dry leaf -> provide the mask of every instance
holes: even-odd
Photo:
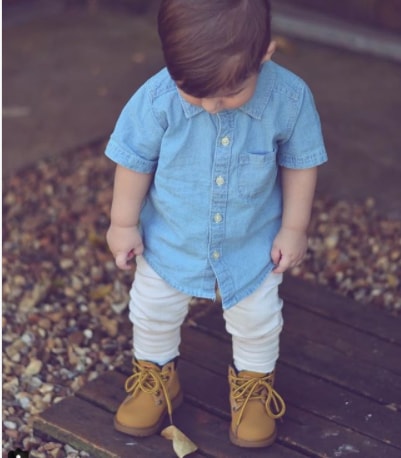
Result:
[[[88,235],[88,239],[91,244],[95,246],[104,246],[106,242],[104,235],[100,234],[99,234],[94,230],[90,230],[89,234]]]
[[[398,410],[397,404],[396,403],[392,403],[385,406],[385,407],[395,412],[399,411]]]
[[[177,428],[173,425],[171,425],[161,431],[161,436],[173,442],[173,448],[176,454],[180,458],[182,458],[196,451],[198,448],[188,437]]]
[[[96,300],[103,299],[107,296],[112,292],[113,286],[112,284],[103,284],[95,288],[90,291],[90,297],[92,300]]]
[[[100,321],[103,327],[107,332],[109,336],[114,337],[118,336],[118,323],[116,320],[110,319],[104,316],[100,316]]]
[[[42,361],[36,359],[32,359],[29,364],[26,368],[24,372],[24,375],[29,376],[31,376],[39,374],[42,368],[43,363],[42,362]]]

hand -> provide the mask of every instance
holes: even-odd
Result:
[[[142,254],[144,250],[143,242],[137,225],[126,227],[122,227],[111,224],[107,232],[106,237],[110,250],[114,256],[117,267],[123,270],[128,270],[132,268],[131,264],[128,262],[134,258],[134,257]]]
[[[282,227],[278,233],[273,243],[271,254],[272,259],[276,267],[273,271],[275,273],[283,273],[288,269],[296,266],[300,264],[305,256],[307,249],[307,236],[305,231],[290,229]]]

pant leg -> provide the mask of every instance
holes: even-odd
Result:
[[[151,361],[162,366],[179,355],[179,346],[181,338],[180,328],[188,312],[188,305],[191,297],[180,292],[168,285],[148,264],[141,255],[137,260],[137,267],[134,281],[130,292],[129,317],[133,324],[133,337],[134,355],[137,359]]]
[[[279,336],[283,326],[282,309],[282,301],[278,295],[278,287],[282,280],[282,275],[271,273],[256,291],[231,308],[224,311],[227,331],[232,335],[233,353],[233,359],[236,369],[265,373],[271,372],[274,368],[279,355]]]

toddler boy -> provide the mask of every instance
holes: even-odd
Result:
[[[239,447],[264,447],[273,443],[277,434],[275,420],[285,413],[284,401],[274,388],[274,371],[279,352],[279,335],[283,325],[278,289],[283,272],[301,263],[307,248],[307,227],[309,222],[318,166],[327,160],[319,120],[310,91],[303,81],[271,60],[275,50],[270,31],[270,5],[268,0],[161,0],[158,25],[166,67],[147,81],[130,99],[119,118],[105,153],[117,163],[110,223],[107,239],[119,269],[130,269],[129,261],[136,256],[137,268],[130,295],[130,316],[134,329],[134,370],[125,387],[130,394],[120,407],[115,417],[115,427],[120,431],[136,436],[148,436],[158,431],[163,421],[182,402],[182,393],[176,368],[176,360],[179,354],[180,332],[192,296],[214,299],[216,283],[220,292],[227,330],[233,337],[233,364],[228,370],[232,416],[229,439]]]

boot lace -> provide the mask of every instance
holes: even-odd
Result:
[[[262,400],[265,404],[266,411],[269,417],[273,419],[278,419],[284,415],[286,408],[284,400],[273,387],[273,374],[269,374],[261,378],[253,378],[247,379],[240,377],[232,376],[232,398],[240,405],[239,414],[237,420],[237,426],[239,426],[246,407],[248,402],[252,400]]]
[[[129,377],[127,379],[125,383],[125,390],[133,397],[140,391],[144,392],[150,395],[155,395],[157,396],[162,392],[166,401],[167,409],[171,425],[173,423],[172,418],[172,410],[173,412],[171,401],[166,387],[166,383],[170,377],[170,371],[166,368],[161,370],[156,368],[144,367],[134,361],[134,373]]]

